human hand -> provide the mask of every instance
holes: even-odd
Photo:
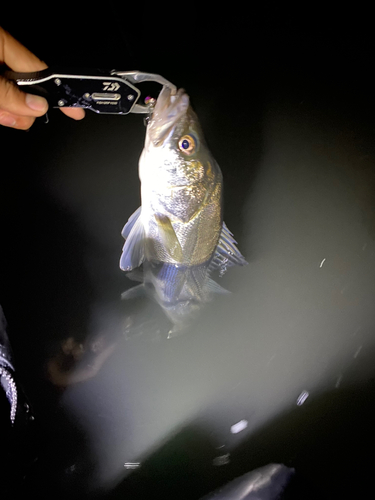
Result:
[[[0,125],[11,127],[17,129],[26,130],[30,128],[34,122],[35,118],[41,116],[47,112],[48,104],[46,100],[42,97],[22,92],[16,85],[0,76]],[[47,68],[47,65],[11,36],[10,34],[0,27],[0,65],[5,64],[12,70],[18,72],[30,72],[39,71]],[[68,116],[79,121],[86,115],[82,108],[65,108],[60,110]]]

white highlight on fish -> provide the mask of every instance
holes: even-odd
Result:
[[[163,87],[147,126],[145,144],[139,162],[139,174],[141,182],[141,205],[128,220],[122,232],[125,242],[120,261],[120,268],[127,272],[128,278],[142,282],[121,295],[125,299],[137,297],[145,292],[157,301],[173,324],[175,332],[182,329],[193,315],[217,293],[229,293],[209,277],[215,269],[221,275],[231,266],[248,264],[236,247],[236,242],[223,221],[222,198],[222,176],[219,166],[207,147],[197,117],[191,107],[188,95],[181,89],[174,95],[169,87]]]
[[[231,432],[232,434],[236,434],[242,431],[247,428],[248,424],[248,421],[244,419],[231,426]]]
[[[297,399],[297,405],[300,406],[305,402],[309,395],[309,393],[307,391],[303,391],[299,396]]]
[[[321,269],[326,259],[325,257],[321,262],[320,265],[320,267]]]

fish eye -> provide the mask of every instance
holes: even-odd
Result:
[[[194,153],[196,149],[196,143],[194,138],[190,135],[184,135],[179,141],[178,145],[180,150],[184,153],[188,155],[190,155]]]

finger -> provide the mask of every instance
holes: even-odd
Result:
[[[61,108],[61,111],[67,116],[76,120],[80,120],[84,118],[85,116],[85,112],[83,108],[72,108],[66,107],[68,108]]]
[[[30,116],[34,117],[44,115],[48,108],[47,100],[42,97],[25,93],[18,89],[12,82],[0,77],[0,109],[14,115],[23,116]]]
[[[24,130],[28,130],[33,124],[36,118],[33,117],[19,116],[8,113],[6,111],[0,110],[0,125],[16,129]]]
[[[48,66],[19,42],[15,39],[6,31],[0,27],[0,62],[4,62],[8,67],[15,71],[24,72],[30,72],[39,71],[47,68]],[[47,111],[48,105],[45,99],[34,96],[18,91],[18,94],[13,91],[18,89],[14,86],[12,87],[4,86],[4,80],[0,81],[0,107],[12,114],[30,116],[40,116]],[[67,108],[62,110],[66,115],[76,120],[84,119],[85,113],[82,108]],[[9,96],[13,98],[8,102]],[[25,123],[31,121],[25,119]],[[23,106],[23,113],[21,109]]]
[[[39,71],[47,68],[47,65],[25,47],[11,36],[7,31],[0,27],[0,62],[5,63],[8,67],[14,71],[23,72],[28,72]]]

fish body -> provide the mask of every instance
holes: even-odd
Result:
[[[144,290],[158,302],[177,329],[183,325],[216,293],[227,292],[210,278],[210,273],[217,268],[222,273],[231,265],[245,265],[246,261],[236,247],[236,243],[223,221],[222,196],[223,181],[220,168],[206,145],[198,119],[190,105],[188,95],[181,89],[174,95],[168,87],[164,87],[159,96],[147,127],[145,143],[139,162],[139,173],[141,184],[141,206],[129,219],[122,232],[125,241],[119,267],[128,273],[128,277],[142,282],[141,286],[132,288],[123,294],[123,298],[132,298]]]

